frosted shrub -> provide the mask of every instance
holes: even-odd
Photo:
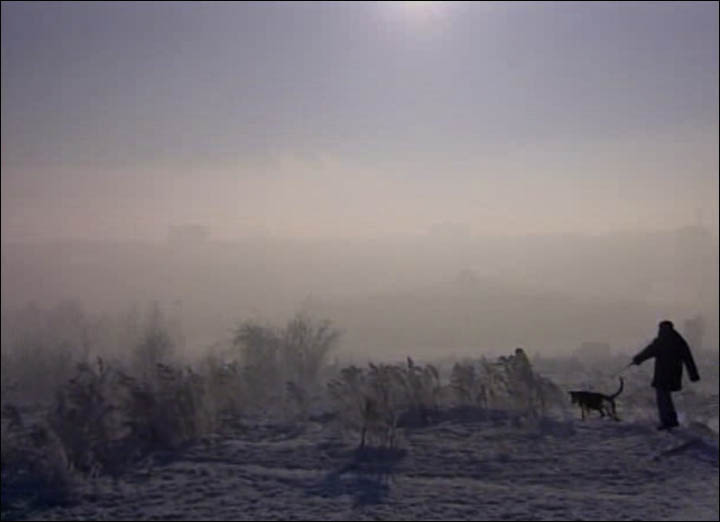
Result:
[[[147,442],[148,449],[175,449],[189,442],[195,441],[215,432],[217,421],[217,408],[208,383],[208,379],[188,367],[182,368],[157,364],[154,379],[147,381],[130,381],[131,391],[130,400],[126,407],[126,412],[134,439]]]
[[[232,418],[240,415],[248,408],[248,392],[245,378],[246,374],[243,369],[237,361],[226,363],[214,357],[206,357],[200,365],[202,374],[206,376],[207,392],[212,398],[219,417],[224,418]]]
[[[110,473],[117,474],[134,461],[154,450],[173,450],[212,433],[216,428],[217,411],[205,378],[191,370],[157,364],[153,374],[137,378],[118,368],[109,367],[99,358],[96,365],[80,364],[76,376],[58,391],[49,419],[50,425],[62,443],[71,466],[86,474]]]
[[[367,442],[383,446],[394,447],[397,429],[404,421],[408,424],[426,424],[431,413],[437,411],[437,396],[440,388],[438,371],[432,366],[418,366],[408,357],[407,365],[375,364],[369,363],[367,370],[352,366],[341,370],[339,377],[330,381],[328,388],[331,399],[336,403],[341,421],[346,429],[359,433],[360,439],[359,446],[364,447]]]
[[[456,362],[453,367],[450,378],[450,386],[460,404],[468,406],[476,406],[487,407],[487,394],[484,382],[481,380],[479,375],[473,362]]]
[[[70,470],[63,446],[53,431],[43,423],[26,424],[19,411],[14,405],[6,404],[2,411],[2,448],[1,469],[2,495],[1,502],[4,514],[11,513],[15,509],[22,510],[30,506],[64,504],[71,502],[76,498],[77,488],[80,484],[79,478]]]
[[[128,436],[129,431],[125,424],[126,420],[122,413],[129,397],[122,381],[124,374],[107,367],[100,358],[95,366],[85,363],[77,364],[76,375],[57,391],[55,401],[49,415],[49,423],[63,445],[70,465],[81,472],[93,474],[99,472],[107,471],[117,458],[112,449]]]
[[[451,386],[459,403],[463,405],[508,410],[536,417],[546,414],[549,408],[562,400],[562,392],[549,380],[537,374],[534,370],[524,351],[519,347],[513,355],[499,357],[494,363],[484,358],[477,361],[470,361],[455,364],[451,374]]]
[[[441,388],[439,374],[436,368],[429,364],[422,366],[416,365],[412,359],[408,356],[406,368],[399,368],[399,376],[405,389],[406,399],[404,420],[415,424],[424,425],[428,424],[430,417],[438,411],[438,399]]]
[[[239,353],[247,395],[257,406],[271,406],[275,403],[283,402],[286,408],[301,416],[305,415],[309,409],[309,400],[320,392],[320,374],[327,361],[328,354],[336,347],[340,332],[332,327],[330,321],[316,321],[306,316],[297,315],[282,329],[260,324],[250,321],[243,323],[236,331],[232,344]]]

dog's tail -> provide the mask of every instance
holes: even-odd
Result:
[[[619,377],[620,382],[620,386],[617,392],[611,396],[610,395],[611,400],[613,400],[620,395],[623,390],[624,386],[624,382],[622,377]]]

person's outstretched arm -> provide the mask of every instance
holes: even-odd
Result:
[[[634,357],[633,358],[632,363],[636,365],[640,365],[644,361],[657,355],[658,346],[657,339],[655,340]]]

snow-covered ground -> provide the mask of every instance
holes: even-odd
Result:
[[[76,505],[24,512],[4,513],[4,517],[35,519],[177,519],[245,520],[250,519],[423,520],[474,519],[533,520],[559,519],[634,520],[718,520],[718,440],[715,432],[684,427],[676,434],[657,432],[652,420],[626,420],[619,422],[595,418],[583,422],[576,418],[518,423],[505,416],[447,414],[433,425],[405,431],[398,450],[355,452],[353,439],[339,432],[332,423],[319,421],[286,425],[247,422],[236,434],[171,455],[160,457],[113,482],[109,477],[90,482]],[[680,451],[668,451],[685,444]]]

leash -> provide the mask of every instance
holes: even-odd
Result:
[[[616,373],[612,375],[613,378],[618,377],[627,369],[633,365],[633,363],[632,361],[629,363]]]

